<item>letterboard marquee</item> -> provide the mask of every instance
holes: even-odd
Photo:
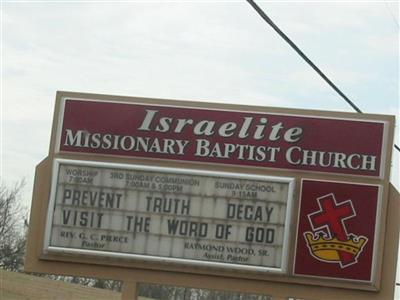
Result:
[[[46,243],[46,251],[78,253],[94,255],[198,265],[204,265],[256,271],[286,271],[286,264],[293,183],[293,179],[251,175],[151,167],[93,163],[74,161],[55,161],[53,188],[47,222]]]
[[[390,116],[299,110],[192,102],[59,92],[57,98],[49,156],[39,167],[36,179],[28,244],[27,269],[40,272],[52,264],[67,262],[79,266],[105,266],[138,270],[156,270],[190,274],[200,274],[289,283],[379,291],[382,277],[382,266],[385,262],[386,217],[388,211],[390,158],[393,139],[394,118]],[[90,274],[92,269],[84,269],[83,274]]]

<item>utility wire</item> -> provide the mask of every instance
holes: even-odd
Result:
[[[397,26],[397,29],[400,29],[400,27],[399,18],[395,16],[386,0],[384,0],[385,6],[392,18],[394,22]]]
[[[255,2],[251,0],[246,0],[257,12],[284,40],[312,67],[339,95],[355,110],[360,113],[362,113],[362,111],[332,82],[314,63],[307,57],[289,37],[268,17],[265,13]]]
[[[257,4],[252,0],[246,0],[254,9],[261,17],[265,21],[291,46],[318,74],[324,79],[324,81],[327,83],[358,113],[363,113],[360,108],[347,97],[328,77],[318,68],[290,38],[275,24]],[[400,152],[400,149],[398,145],[394,144],[395,149]]]

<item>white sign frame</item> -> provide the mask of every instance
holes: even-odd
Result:
[[[145,262],[150,262],[166,264],[184,265],[194,267],[203,267],[217,269],[222,269],[260,273],[276,273],[287,274],[288,270],[289,243],[291,236],[290,227],[293,214],[293,197],[295,182],[295,178],[289,177],[281,177],[258,175],[242,173],[234,173],[188,169],[182,169],[166,167],[157,167],[145,165],[123,164],[100,162],[63,159],[55,159],[53,164],[50,197],[46,220],[43,253],[48,254],[52,253],[62,255],[90,256],[123,259]],[[285,224],[282,248],[281,268],[238,264],[226,262],[203,261],[187,258],[176,258],[138,254],[71,248],[59,247],[50,245],[52,225],[58,182],[59,169],[61,164],[105,168],[114,168],[124,170],[139,170],[144,171],[190,175],[194,175],[218,177],[264,181],[271,181],[288,184],[288,196],[286,206]]]

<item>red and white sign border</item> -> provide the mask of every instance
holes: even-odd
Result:
[[[345,174],[338,172],[326,172],[311,170],[292,169],[251,166],[241,166],[241,168],[248,168],[257,169],[261,168],[265,170],[277,170],[295,172],[303,172],[321,174],[330,174],[342,176],[370,178],[384,179],[385,173],[385,166],[387,150],[388,132],[389,122],[381,120],[373,120],[349,118],[332,117],[313,115],[281,113],[250,110],[244,112],[252,114],[267,114],[281,116],[289,116],[309,118],[314,118],[334,120],[340,120],[383,124],[383,129],[382,146],[380,150],[380,170],[379,175],[374,176],[370,175],[350,174]],[[63,125],[65,106],[65,101],[82,101],[107,103],[126,104],[146,106],[157,106],[175,108],[192,109],[208,111],[208,108],[192,106],[185,106],[151,103],[151,104],[118,100],[117,101],[111,100],[84,98],[85,97],[62,96],[61,101],[59,116],[57,123],[55,152],[58,153],[76,153],[60,149]],[[243,113],[243,111],[231,109],[211,108],[216,111],[227,112],[238,112]],[[186,163],[200,164],[204,165],[204,162],[189,161],[183,161]],[[100,154],[100,155],[126,158],[125,156],[105,154]],[[163,159],[159,158],[159,160],[182,162],[182,161],[174,159]],[[231,164],[222,164],[213,162],[211,164],[215,165],[232,166]],[[140,159],[154,161],[154,158],[150,158],[140,157]],[[80,152],[79,155],[87,155],[89,154]],[[260,108],[264,108],[261,105]]]
[[[145,165],[124,164],[103,162],[62,159],[55,159],[53,164],[50,196],[46,220],[43,250],[45,254],[50,253],[65,255],[65,254],[80,255],[94,257],[102,257],[122,259],[143,262],[150,262],[168,264],[172,264],[180,266],[205,267],[215,269],[241,271],[263,274],[267,273],[280,274],[288,274],[289,241],[292,234],[290,228],[291,221],[293,217],[293,199],[295,183],[295,178],[287,177],[280,177],[264,175],[259,175],[243,173],[234,173],[188,169],[183,169],[167,167],[160,167]],[[288,184],[288,195],[286,205],[285,227],[282,248],[282,254],[281,267],[264,267],[249,265],[242,265],[225,262],[221,262],[203,261],[191,259],[135,254],[93,250],[59,247],[50,245],[52,225],[56,197],[59,169],[61,164],[66,164],[80,166],[86,166],[110,168],[117,168],[125,170],[138,170],[179,174],[207,176],[254,180],[279,182]]]

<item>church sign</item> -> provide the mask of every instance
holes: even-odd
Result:
[[[389,183],[390,161],[395,119],[389,116],[274,108],[59,92],[57,98],[49,156],[38,167],[32,208],[26,270],[71,274],[78,270],[80,275],[94,276],[106,266],[114,279],[122,279],[122,270],[167,272],[189,276],[207,275],[210,279],[218,277],[260,280],[264,282],[374,291],[380,291],[382,278],[393,277],[382,268],[395,260],[387,245],[389,237],[395,235],[394,218],[387,219],[390,205]],[[368,299],[379,299],[379,294]]]

